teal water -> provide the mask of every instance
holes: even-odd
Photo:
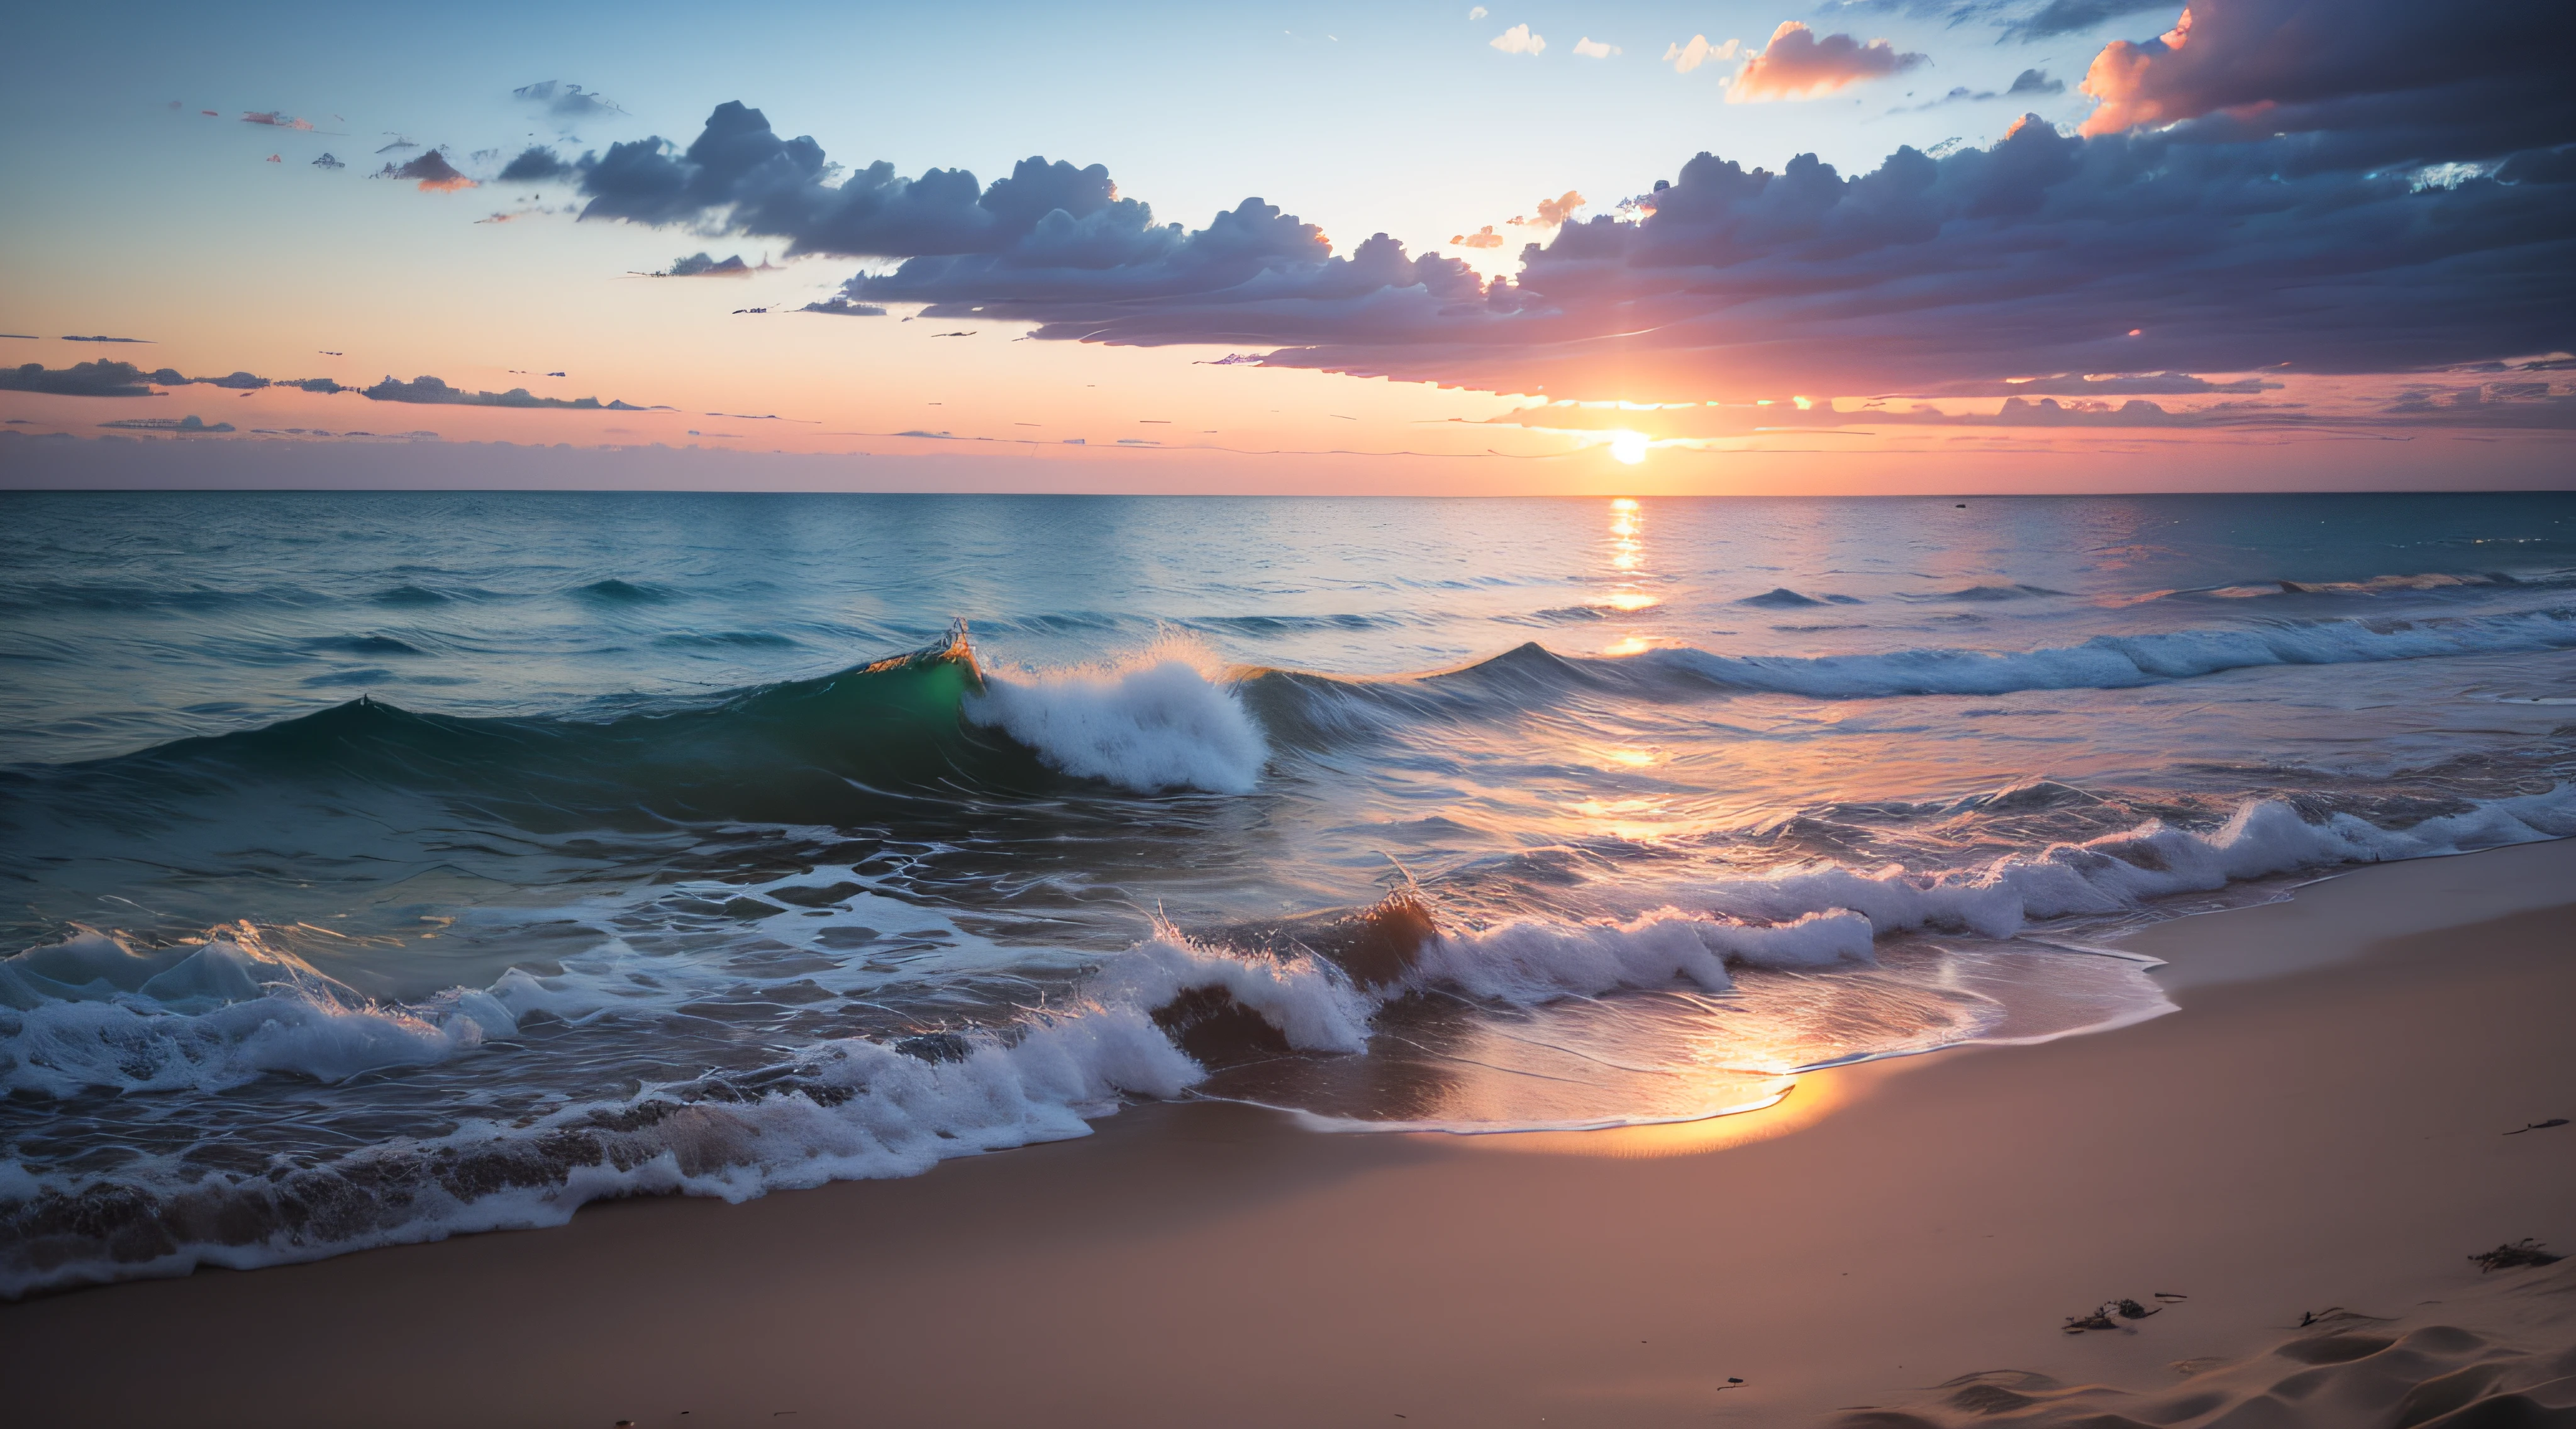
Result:
[[[175,493],[0,495],[0,1254],[0,1291],[310,1255],[492,1226],[554,1223],[591,1197],[673,1189],[737,1197],[1071,1134],[1135,1096],[1225,1095],[1296,1109],[1318,1127],[1489,1130],[1679,1119],[1765,1103],[1818,1063],[2080,1031],[2166,1008],[2134,964],[2086,949],[2128,922],[2272,892],[2343,863],[2576,833],[2576,499],[2560,496],[1544,501]]]

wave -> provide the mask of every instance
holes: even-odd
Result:
[[[2035,920],[2132,908],[2161,896],[2289,871],[2576,834],[2576,789],[2566,786],[2391,830],[2346,815],[2311,823],[2281,801],[2251,802],[2213,831],[2156,824],[1936,875],[1815,865],[1760,877],[1654,889],[1665,904],[1624,920],[1511,919],[1488,927],[1448,927],[1414,888],[1359,912],[1250,927],[1197,941],[1164,924],[1058,1001],[1003,1027],[819,1041],[770,1066],[555,1108],[515,1126],[486,1120],[258,1175],[133,1163],[112,1174],[32,1171],[0,1160],[0,1295],[216,1265],[246,1268],[485,1229],[555,1225],[599,1197],[677,1191],[735,1199],[832,1180],[913,1175],[947,1157],[1081,1135],[1128,1097],[1180,1097],[1224,1066],[1269,1058],[1365,1054],[1379,1014],[1424,992],[1530,1009],[1627,990],[1733,988],[1733,969],[1870,968],[1881,936],[1942,927],[2003,940]],[[129,1091],[214,1089],[277,1073],[326,1080],[464,1055],[540,1010],[568,1019],[615,1015],[598,988],[512,969],[487,990],[453,989],[411,1005],[373,1004],[235,924],[192,944],[146,952],[91,930],[0,962],[0,1086],[58,1098],[98,1085]],[[1976,1037],[1997,1019],[1963,1018],[1946,1038]],[[1926,1051],[1917,1035],[1854,1056]]]
[[[1268,753],[1261,731],[1232,690],[1184,662],[1158,657],[1098,671],[985,673],[960,628],[937,645],[818,678],[749,688],[703,702],[664,701],[591,720],[568,716],[464,717],[415,712],[369,697],[253,730],[173,741],[148,750],[29,774],[61,784],[101,783],[99,802],[210,795],[264,782],[394,788],[464,798],[536,831],[721,820],[798,824],[849,823],[882,814],[891,803],[953,796],[961,787],[998,798],[1058,793],[1066,774],[1145,794],[1173,788],[1240,794],[1254,788]]]
[[[2576,610],[2547,609],[2504,614],[2384,621],[2336,619],[2098,637],[2070,646],[2009,653],[1940,648],[1823,656],[1725,656],[1687,647],[1652,649],[1627,658],[1647,668],[1700,680],[1713,687],[1830,699],[1933,695],[2000,695],[2032,690],[2133,687],[2262,666],[2361,663],[2456,655],[2552,650],[2576,647]]]
[[[1210,678],[1167,645],[1118,667],[1009,676],[987,671],[980,692],[967,696],[964,712],[975,724],[1002,729],[1053,768],[1144,792],[1181,788],[1231,795],[1252,792],[1270,755],[1266,740],[1236,691]]]

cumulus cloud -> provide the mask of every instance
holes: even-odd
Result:
[[[2408,63],[2421,31],[2382,25],[2380,67],[2197,19],[2181,54],[2219,35],[2275,53],[2278,93],[2312,97],[2117,132],[2072,136],[2026,114],[2000,141],[1943,152],[1904,148],[1852,175],[1803,154],[1773,173],[1703,153],[1649,193],[1532,246],[1517,272],[1488,282],[1455,258],[1412,254],[1382,234],[1338,254],[1314,227],[1256,198],[1189,230],[1120,195],[1105,170],[1030,159],[987,188],[959,170],[902,178],[882,163],[837,179],[816,142],[780,139],[756,109],[722,105],[688,149],[648,140],[582,166],[588,216],[786,240],[792,251],[900,260],[852,277],[841,296],[851,304],[921,303],[929,316],[1032,324],[1037,339],[1260,348],[1260,362],[1517,392],[1668,402],[1801,392],[1979,392],[2092,404],[2245,390],[2194,373],[2396,374],[2568,353],[2576,339],[2576,101],[2537,77],[2561,18],[2530,9],[2521,45],[2488,48],[2498,86],[2455,85],[2455,62]],[[2485,422],[2530,421],[2534,406],[2489,396],[2477,408],[2431,404]],[[2367,21],[2397,0],[2351,0],[2341,13]],[[2286,5],[2293,0],[2202,0],[2200,9]]]
[[[880,306],[853,302],[843,297],[836,297],[830,300],[808,303],[797,311],[860,317],[880,317],[888,315],[888,310]]]
[[[1489,12],[1485,6],[1478,5],[1470,8],[1467,17],[1470,23],[1486,18]]]
[[[1543,52],[1547,43],[1544,37],[1533,33],[1526,23],[1516,25],[1493,38],[1489,43],[1494,48],[1508,54],[1525,54],[1535,56]]]
[[[2266,133],[2289,129],[2389,127],[2472,120],[2472,107],[2508,124],[2526,121],[2515,109],[2537,104],[2564,116],[2576,105],[2576,90],[2565,83],[2567,56],[2576,46],[2576,8],[2559,5],[2426,6],[2409,0],[2195,0],[2170,29],[2155,40],[2112,42],[2094,59],[2081,88],[2102,103],[2083,126],[2089,135],[2231,112]]]
[[[1527,220],[1528,226],[1557,227],[1570,220],[1575,211],[1585,206],[1587,201],[1578,191],[1569,190],[1557,198],[1539,200],[1535,219]],[[1516,224],[1524,223],[1523,219],[1515,218],[1512,222]]]
[[[451,192],[478,186],[476,182],[459,171],[448,161],[440,150],[432,149],[400,165],[389,162],[373,177],[416,181],[419,190],[425,192]]]
[[[520,100],[544,106],[549,113],[559,116],[576,118],[625,112],[621,108],[596,92],[586,92],[577,84],[552,79],[514,89],[513,95]]]
[[[573,165],[559,158],[550,148],[543,146],[529,146],[507,164],[498,175],[497,181],[504,183],[538,183],[570,178],[577,172]]]
[[[311,166],[328,170],[337,170],[345,167],[345,163],[328,152],[326,152],[311,162]]]
[[[1709,62],[1723,62],[1735,59],[1741,48],[1741,40],[1732,38],[1719,45],[1712,45],[1704,34],[1696,34],[1686,43],[1677,42],[1669,44],[1661,60],[1673,65],[1676,73],[1688,73]]]
[[[1622,53],[1621,47],[1592,40],[1588,35],[1579,39],[1573,48],[1573,52],[1576,56],[1591,58],[1608,58]]]
[[[1863,43],[1846,34],[1831,34],[1819,40],[1803,22],[1785,20],[1777,27],[1764,50],[1745,59],[1727,92],[1730,102],[1809,98],[1836,91],[1853,83],[1899,73],[1929,62],[1921,53],[1900,53],[1884,38]]]
[[[1504,246],[1507,240],[1495,232],[1493,225],[1487,224],[1474,233],[1454,235],[1451,241],[1452,245],[1474,249],[1495,249]]]

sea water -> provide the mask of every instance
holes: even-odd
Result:
[[[0,495],[0,1294],[561,1221],[590,1198],[671,1190],[738,1198],[1072,1135],[1135,1098],[1223,1097],[1283,1108],[1319,1129],[1496,1132],[1694,1119],[1773,1103],[1817,1065],[2102,1029],[2170,1009],[2141,965],[2102,944],[2136,922],[2258,898],[2351,864],[2576,834],[2576,499],[2560,495],[1478,501],[722,495],[169,493]]]

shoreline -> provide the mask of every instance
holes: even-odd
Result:
[[[1485,1136],[1305,1133],[1281,1115],[1214,1101],[1128,1107],[1085,1138],[950,1162],[911,1180],[841,1183],[737,1205],[678,1197],[592,1204],[562,1227],[375,1250],[299,1265],[80,1289],[0,1306],[0,1366],[28,1423],[121,1425],[184,1411],[204,1424],[511,1424],[987,1423],[1138,1424],[1799,1424],[1873,1405],[1937,1425],[1944,1380],[2004,1368],[2062,1384],[2169,1390],[2175,1362],[2259,1356],[2328,1305],[2385,1317],[2480,1290],[2470,1253],[2527,1236],[2576,1250],[2576,1126],[2504,1139],[2511,1127],[2576,1113],[2576,1054],[2562,1028],[2576,995],[2576,839],[2359,868],[2303,886],[2291,900],[2171,920],[2129,936],[2180,1010],[2112,1030],[2033,1045],[1967,1047],[1810,1073],[1775,1107],[1708,1121],[1594,1131]],[[2063,1317],[2162,1290],[2190,1296],[2121,1331],[2063,1335]]]

